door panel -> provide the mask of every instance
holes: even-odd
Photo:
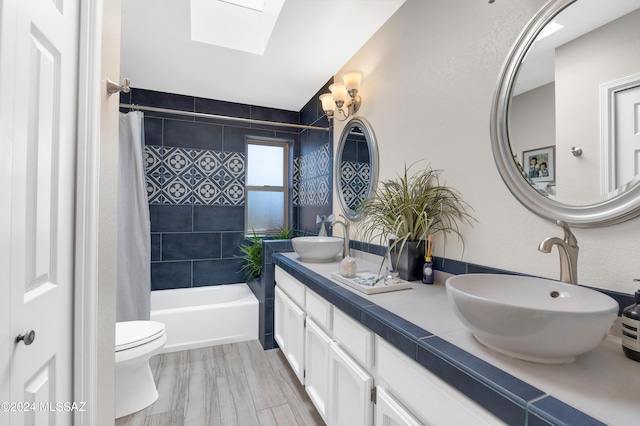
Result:
[[[416,420],[409,411],[408,411],[400,404],[381,386],[377,386],[375,410],[375,426],[422,426],[422,423]]]
[[[373,385],[373,378],[348,355],[335,341],[330,344],[329,361],[329,376],[328,409],[328,424],[339,426],[363,426],[372,424],[373,403],[371,401],[371,392]]]
[[[323,419],[327,422],[326,413],[328,386],[329,352],[331,339],[314,321],[307,317],[305,331],[305,388],[310,398]]]
[[[616,93],[615,100],[616,121],[615,126],[616,144],[616,187],[619,187],[632,181],[640,172],[640,86],[636,86]]]
[[[10,264],[7,280],[9,289],[8,339],[1,343],[10,347],[8,359],[2,358],[0,368],[10,378],[0,384],[8,389],[9,401],[13,403],[35,403],[29,411],[15,411],[10,414],[10,423],[30,425],[71,424],[71,412],[51,410],[51,404],[72,402],[72,330],[74,247],[74,228],[77,79],[79,0],[8,0],[2,2],[0,40],[0,97],[11,100],[11,105],[3,103],[1,113],[11,108],[11,114],[0,119],[1,151],[11,159],[7,169],[2,170],[3,185],[10,187],[9,194],[4,200],[10,224],[1,230],[9,234],[9,245],[1,247],[8,257]],[[14,340],[18,334],[25,334],[29,330],[35,330],[35,340],[30,345]],[[12,22],[5,33],[5,23]]]
[[[280,289],[278,285],[274,289],[274,340],[276,341],[283,353],[286,353],[286,345],[287,347],[286,336],[285,321],[286,305],[288,298]]]
[[[300,383],[304,385],[304,370],[305,324],[305,319],[306,315],[304,311],[297,306],[291,299],[288,299],[286,305],[286,314],[285,318],[286,324],[286,347],[285,354],[290,364]]]

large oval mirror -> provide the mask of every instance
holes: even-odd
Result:
[[[501,176],[515,197],[534,213],[551,220],[561,219],[573,225],[585,227],[609,225],[635,217],[640,211],[640,0],[550,0],[527,25],[512,49],[501,72],[491,111],[491,132],[493,153]]]
[[[335,166],[335,178],[338,199],[345,216],[351,220],[360,220],[360,215],[357,210],[361,202],[370,196],[372,191],[376,184],[378,172],[378,150],[374,133],[369,123],[363,117],[354,117],[344,126],[336,153]]]

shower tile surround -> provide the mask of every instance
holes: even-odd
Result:
[[[332,194],[332,132],[326,132],[260,125],[145,111],[145,137],[144,158],[151,223],[151,288],[156,290],[237,283],[245,281],[238,247],[244,240],[245,195],[244,188],[246,169],[245,136],[291,141],[290,154],[293,166],[289,177],[291,201],[290,214],[292,224],[299,231],[312,234],[317,233],[315,218],[317,214],[330,214]],[[120,93],[121,103],[286,123],[328,126],[316,96],[299,112],[287,111],[133,88],[129,94]]]

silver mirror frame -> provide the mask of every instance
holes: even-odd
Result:
[[[359,126],[362,130],[367,141],[369,152],[369,156],[371,163],[371,174],[367,189],[368,197],[372,192],[377,184],[379,164],[378,157],[378,150],[376,138],[373,129],[367,120],[359,116],[353,116],[346,124],[342,131],[336,152],[336,157],[334,161],[334,179],[337,197],[343,214],[351,221],[357,221],[361,219],[361,214],[351,209],[347,204],[343,196],[340,184],[341,170],[340,165],[343,151],[350,129],[355,126]]]
[[[576,227],[596,227],[613,225],[634,218],[640,214],[640,186],[637,179],[626,190],[622,188],[611,195],[609,199],[595,204],[580,206],[575,206],[559,202],[539,194],[532,186],[527,183],[516,166],[510,146],[508,124],[509,104],[518,73],[520,65],[537,36],[544,28],[550,22],[563,10],[578,0],[549,0],[527,24],[509,53],[501,70],[493,100],[490,118],[490,131],[493,155],[500,175],[508,188],[518,201],[534,213],[550,221],[562,220]]]

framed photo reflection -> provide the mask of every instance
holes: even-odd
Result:
[[[555,145],[536,149],[533,150],[523,151],[523,166],[526,176],[533,182],[555,182]]]

